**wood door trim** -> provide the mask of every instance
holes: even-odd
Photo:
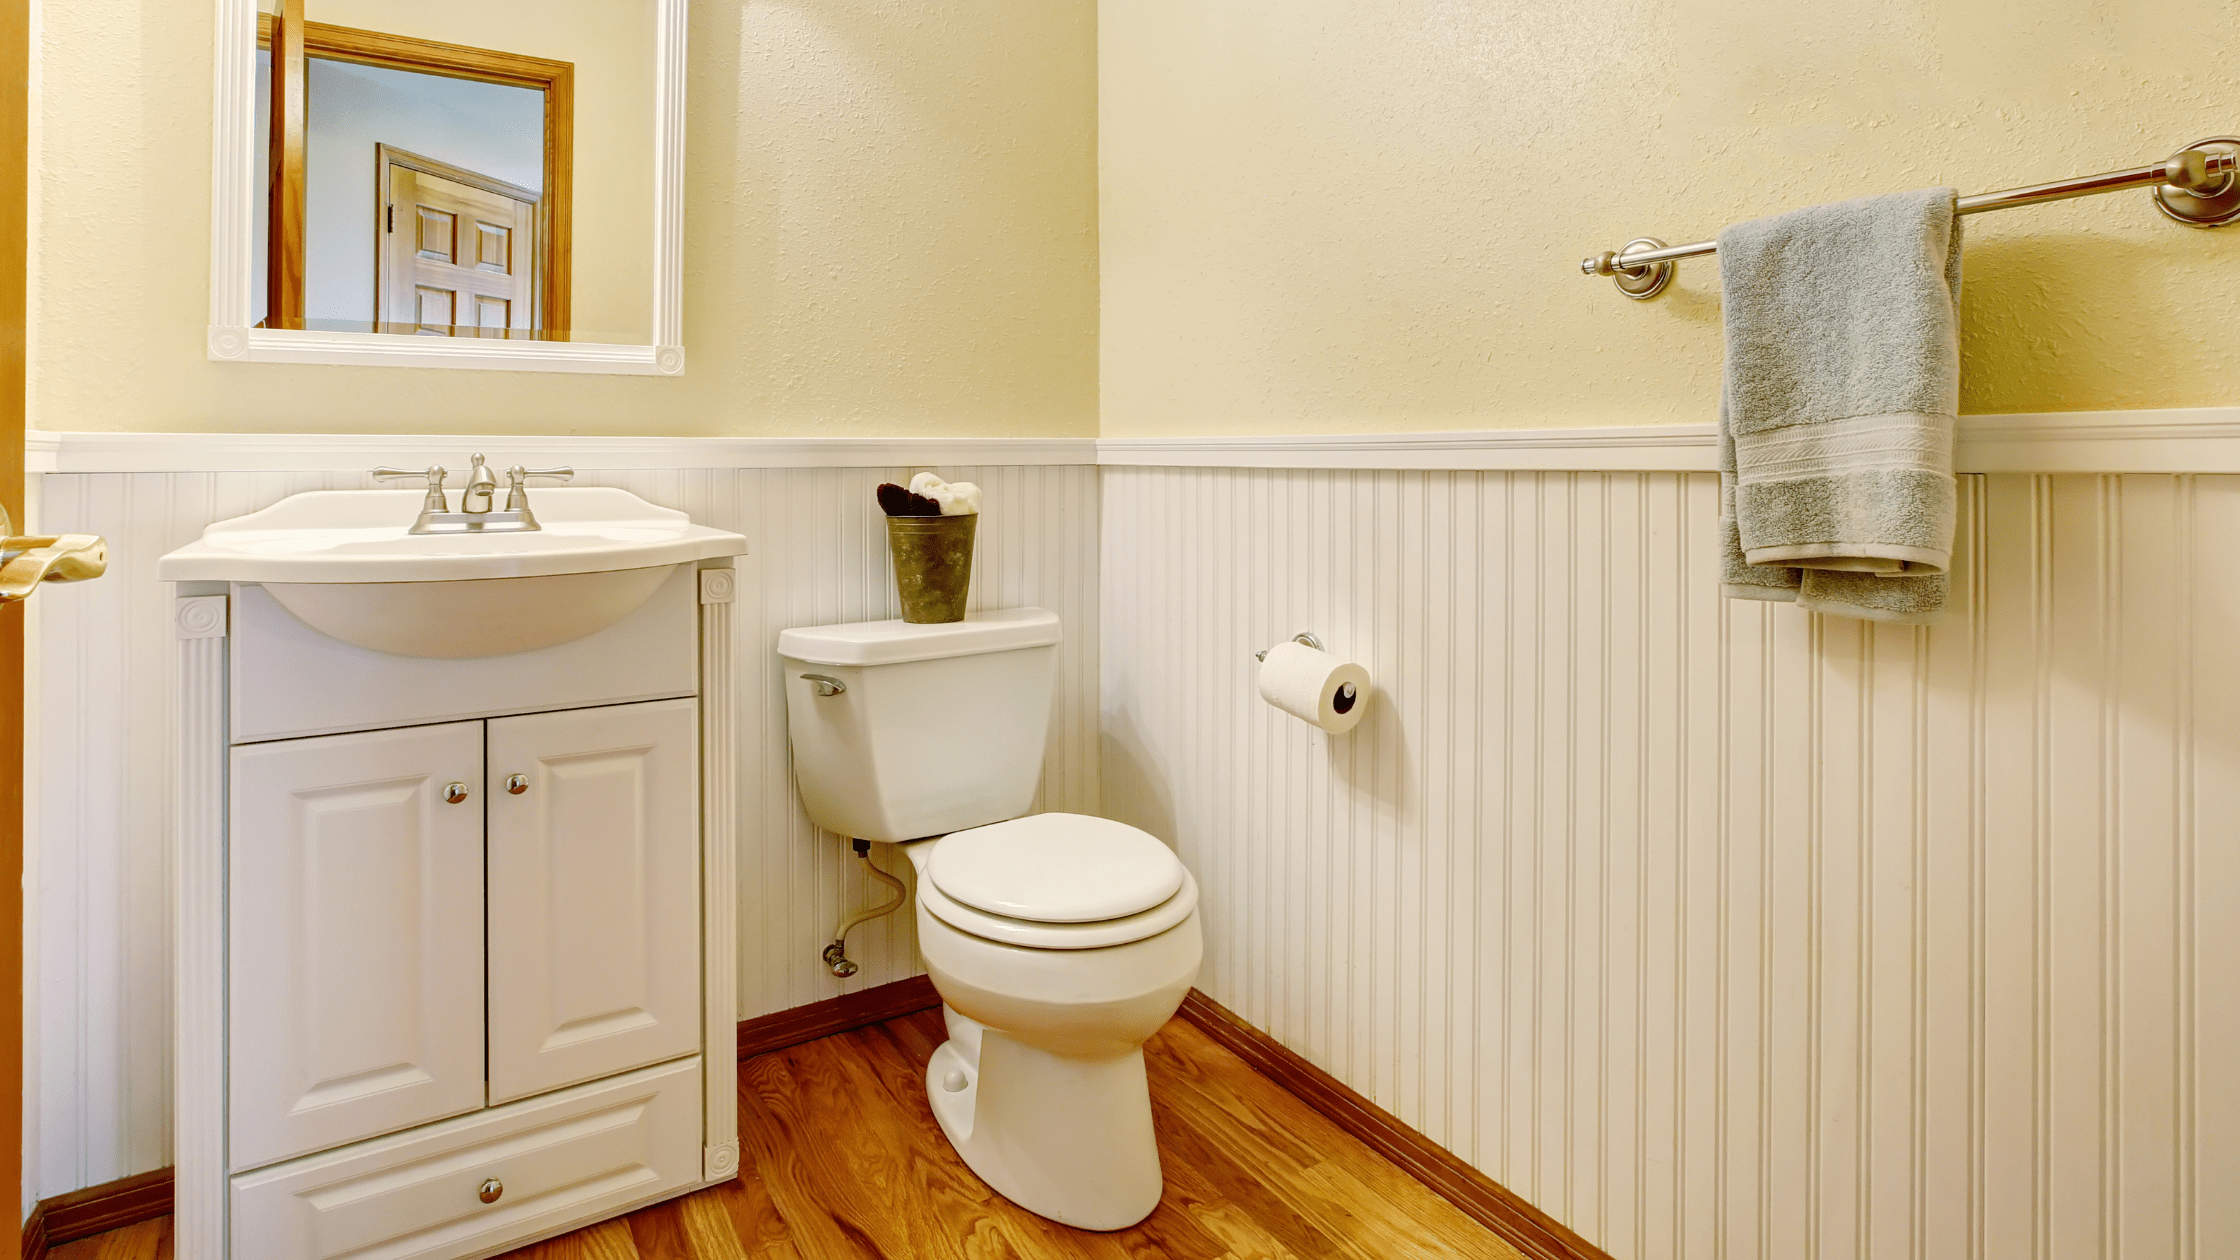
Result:
[[[543,193],[537,200],[540,340],[568,340],[572,321],[573,63],[315,22],[302,23],[305,56],[392,69],[535,89],[544,92]],[[270,15],[258,13],[259,46],[268,46],[275,26]]]
[[[541,200],[541,194],[533,190],[475,171],[377,142],[376,148],[380,179],[377,195],[385,196],[388,191],[386,176],[389,165],[394,164],[518,201],[534,204]]]
[[[1520,1196],[1495,1181],[1194,987],[1185,997],[1178,1014],[1272,1080],[1533,1260],[1612,1260],[1605,1253]]]
[[[741,1060],[873,1025],[940,1005],[940,999],[929,977],[922,975],[738,1022],[737,1057]]]
[[[307,61],[302,0],[282,0],[283,13],[275,19],[264,40],[273,50],[270,121],[267,152],[269,200],[266,328],[303,329],[306,285],[306,207]]]
[[[22,1260],[39,1260],[51,1247],[171,1214],[175,1190],[173,1168],[167,1167],[41,1200],[24,1227],[21,1252]]]

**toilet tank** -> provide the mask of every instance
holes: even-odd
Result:
[[[807,813],[818,826],[845,836],[897,843],[1022,816],[1033,806],[1051,721],[1060,625],[1054,612],[1025,608],[971,614],[962,622],[918,625],[896,620],[786,629],[779,636],[795,779]]]

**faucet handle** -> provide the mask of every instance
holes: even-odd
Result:
[[[432,465],[423,471],[416,471],[383,466],[372,470],[371,476],[384,481],[425,477],[427,490],[423,511],[441,513],[448,510],[443,485],[447,472],[440,465]]]
[[[540,529],[528,504],[525,482],[529,478],[534,477],[558,480],[570,480],[576,472],[570,467],[558,467],[543,469],[529,469],[519,465],[508,468],[509,489],[505,510],[520,512],[525,529]]]

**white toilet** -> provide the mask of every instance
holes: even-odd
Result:
[[[942,1129],[976,1175],[1018,1205],[1071,1226],[1094,1230],[1124,1229],[1151,1214],[1163,1190],[1140,1045],[1172,1016],[1197,974],[1202,954],[1195,881],[1160,840],[1119,822],[1073,814],[1025,815],[1035,796],[1050,719],[1060,628],[1055,613],[1017,608],[933,626],[887,621],[785,630],[780,636],[796,781],[811,820],[844,836],[904,844],[918,876],[916,918],[921,952],[944,1006],[950,1037],[927,1066],[928,1096]]]

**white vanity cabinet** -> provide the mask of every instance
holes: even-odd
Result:
[[[599,632],[556,646],[491,658],[426,660],[355,648],[304,626],[254,583],[180,583],[178,1254],[182,1260],[307,1260],[346,1256],[456,1260],[492,1254],[736,1175],[730,602],[733,574],[726,559],[678,564],[643,606]]]

